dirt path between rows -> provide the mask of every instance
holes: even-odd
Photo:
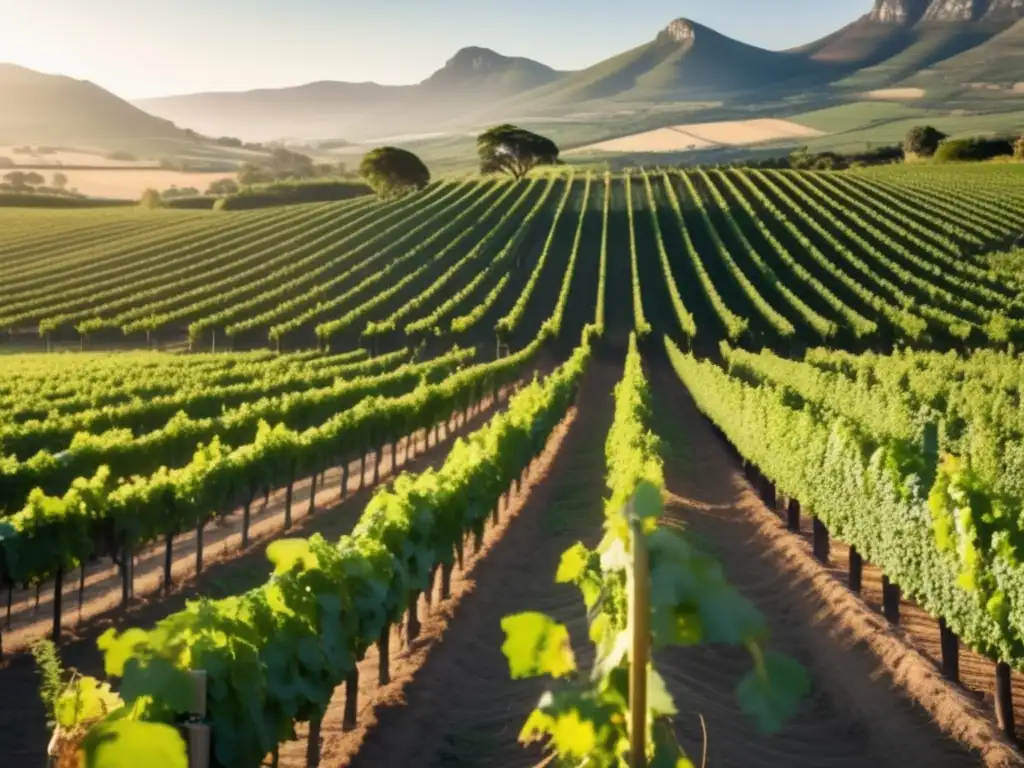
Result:
[[[378,696],[371,721],[352,734],[337,733],[325,749],[324,767],[379,768],[386,766],[447,767],[527,766],[536,763],[541,754],[524,750],[516,741],[522,724],[545,688],[542,680],[511,682],[501,646],[505,637],[499,625],[503,616],[522,611],[544,611],[569,626],[583,663],[589,665],[592,655],[582,643],[587,637],[585,610],[576,588],[553,583],[561,553],[579,539],[593,547],[601,537],[604,442],[612,416],[611,393],[621,369],[596,363],[581,387],[578,412],[557,434],[531,477],[531,490],[506,528],[491,533],[485,557],[460,579],[452,602],[430,621],[430,644],[409,660],[404,683]]]
[[[871,630],[869,610],[850,596],[819,589],[828,576],[813,560],[805,543],[786,535],[779,518],[765,507],[710,426],[670,370],[653,372],[658,431],[665,441],[666,480],[672,497],[666,515],[684,525],[690,537],[719,558],[730,581],[764,613],[771,630],[771,647],[795,657],[812,673],[813,690],[796,717],[778,735],[764,737],[737,711],[734,686],[750,667],[750,656],[743,651],[707,646],[666,651],[658,662],[680,709],[677,733],[692,755],[700,755],[703,740],[698,714],[707,722],[709,766],[753,766],[976,766],[983,760],[949,735],[897,684],[892,671],[893,655],[883,663],[875,647],[865,647],[858,633]],[[990,765],[1018,765],[1011,750],[991,743],[983,761]],[[936,705],[955,709],[954,695]],[[903,655],[901,677],[914,662]],[[983,717],[976,714],[974,725],[984,728]],[[933,695],[947,695],[939,685]]]
[[[658,663],[680,708],[678,738],[698,760],[703,746],[698,712],[707,722],[709,766],[934,766],[941,768],[979,765],[979,758],[947,736],[890,681],[871,652],[843,639],[823,604],[761,533],[759,514],[778,522],[762,505],[679,385],[659,374],[659,424],[666,425],[666,476],[672,496],[666,516],[684,522],[692,535],[720,557],[731,579],[766,614],[773,631],[773,646],[798,658],[811,672],[815,690],[783,732],[773,737],[760,737],[738,708],[732,691],[750,663],[745,653],[718,648],[679,649],[661,655]],[[578,539],[592,546],[601,536],[605,436],[612,417],[611,393],[620,369],[598,363],[584,384],[579,410],[561,445],[505,535],[491,543],[488,557],[469,573],[456,602],[434,624],[432,646],[407,659],[406,682],[378,699],[369,723],[351,734],[336,733],[325,753],[324,766],[417,766],[443,768],[535,765],[542,756],[517,744],[518,731],[544,688],[544,681],[511,681],[502,651],[501,617],[520,610],[542,610],[568,625],[576,646],[586,639],[586,617],[577,591],[552,584],[560,553]],[[576,647],[585,666],[591,657],[584,648]]]
[[[194,574],[194,547],[182,542],[176,548],[176,590],[166,597],[157,594],[135,599],[127,609],[120,607],[120,581],[116,573],[101,575],[86,590],[98,590],[87,605],[93,616],[65,634],[59,651],[66,666],[76,668],[83,673],[102,676],[103,664],[95,640],[111,625],[122,630],[131,626],[149,627],[172,612],[182,609],[188,599],[233,595],[265,582],[271,568],[264,555],[267,542],[281,536],[307,537],[319,532],[330,540],[350,532],[374,492],[372,463],[368,461],[364,488],[359,489],[359,462],[353,462],[349,498],[339,501],[341,470],[337,467],[327,471],[327,481],[317,493],[317,512],[308,515],[309,479],[295,485],[293,528],[285,534],[282,529],[284,491],[272,492],[269,508],[253,515],[252,536],[248,550],[240,550],[240,526],[236,516],[226,519],[220,529],[211,525],[206,536],[206,565],[198,579]],[[0,764],[5,768],[35,768],[44,764],[47,741],[46,718],[38,697],[38,675],[28,653],[11,654],[0,668]],[[448,454],[453,439],[481,426],[495,411],[492,403],[449,432],[442,426],[439,430],[440,442],[425,448],[422,432],[411,461],[407,461],[404,440],[398,445],[398,470],[417,472],[441,465]],[[158,588],[163,551],[156,557],[151,554],[140,556],[136,571],[137,593]],[[34,628],[36,637],[47,633],[50,626],[48,617],[38,618],[18,635],[26,642],[33,637],[27,630]],[[390,449],[384,451],[380,474],[380,484],[392,479]]]

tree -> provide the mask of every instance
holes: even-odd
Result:
[[[14,190],[24,191],[30,189],[33,185],[43,183],[43,179],[37,172],[13,171],[6,174],[3,178]]]
[[[274,149],[270,156],[269,165],[278,180],[309,178],[315,175],[316,171],[314,162],[309,156],[289,150],[283,147],[279,147]]]
[[[377,194],[382,197],[389,197],[427,186],[430,181],[430,172],[420,158],[409,151],[394,147],[386,146],[377,148],[365,155],[360,166],[360,174]]]
[[[489,129],[478,137],[477,144],[481,173],[507,173],[518,179],[524,177],[535,165],[558,164],[559,149],[552,140],[529,131],[510,124],[503,124]]]
[[[57,189],[63,191],[67,186],[69,179],[63,172],[56,172],[52,178],[52,186]]]
[[[162,206],[163,202],[159,191],[152,188],[147,188],[141,196],[139,203],[140,207],[152,209],[158,208]]]
[[[945,134],[931,126],[918,126],[911,129],[907,134],[904,141],[904,153],[925,157],[930,157],[934,155],[941,141],[947,138]]]
[[[1024,161],[1024,136],[1020,136],[1017,140],[1014,146],[1014,157],[1016,160],[1020,160]]]
[[[229,178],[225,178],[214,181],[210,184],[206,191],[206,195],[228,195],[238,193],[238,184],[233,180]]]

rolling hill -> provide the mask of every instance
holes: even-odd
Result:
[[[326,81],[288,88],[222,93],[207,93],[149,99],[136,102],[137,107],[211,135],[229,135],[257,141],[284,137],[329,138],[341,136],[356,139],[411,131],[413,116],[417,125],[436,125],[450,120],[453,113],[464,114],[501,99],[542,86],[560,77],[559,72],[530,59],[504,56],[486,48],[472,47],[459,50],[444,66],[419,84],[402,86]]]
[[[156,141],[197,140],[194,134],[175,128],[175,124],[206,135],[258,140],[292,139],[401,140],[445,134],[444,141],[454,140],[488,123],[509,120],[553,129],[562,143],[610,138],[627,129],[655,129],[672,123],[668,111],[697,112],[714,103],[717,114],[698,119],[720,120],[738,114],[770,117],[773,109],[814,108],[863,99],[862,92],[913,85],[938,104],[952,92],[988,106],[1004,100],[1003,109],[1019,109],[1024,78],[1024,0],[876,0],[867,14],[824,38],[787,51],[771,51],[733,39],[689,19],[678,18],[642,44],[578,71],[561,72],[529,58],[506,56],[482,47],[463,48],[424,81],[408,85],[323,81],[287,88],[184,95],[140,100],[131,105],[92,84],[7,66],[0,68],[0,95],[19,106],[0,117],[0,141],[96,145],[130,149]]]
[[[815,68],[803,55],[769,51],[731,39],[693,21],[680,18],[672,22],[651,41],[586,69],[569,74],[548,86],[528,93],[516,101],[534,106],[570,106],[603,99],[614,99],[626,102],[646,102],[673,99],[721,98],[725,94],[735,94],[768,85],[782,89],[789,80],[814,74]]]
[[[152,116],[94,84],[64,76],[44,74],[12,64],[0,64],[0,92],[4,105],[0,118],[0,144],[22,143],[100,147],[105,149],[144,150],[170,140],[188,141],[187,133],[167,120]]]

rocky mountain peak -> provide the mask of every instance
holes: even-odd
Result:
[[[922,20],[929,21],[960,22],[970,21],[978,18],[985,13],[987,3],[982,0],[933,0]]]
[[[910,25],[920,20],[930,5],[931,0],[876,0],[874,8],[869,17],[873,21],[889,24]]]
[[[875,5],[868,18],[879,23],[910,26],[920,21],[931,22],[968,22],[981,19],[989,19],[1001,21],[1013,21],[1024,19],[1024,0],[875,0]]]
[[[659,35],[659,39],[667,39],[680,44],[688,44],[694,41],[696,32],[694,24],[690,20],[683,18],[677,18],[670,23]]]
[[[445,69],[453,70],[478,72],[485,71],[491,71],[502,67],[508,62],[507,58],[490,49],[481,47],[467,47],[459,50],[445,65]]]
[[[990,2],[986,17],[1001,20],[1017,20],[1024,19],[1024,0],[990,0]]]

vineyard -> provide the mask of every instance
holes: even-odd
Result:
[[[553,751],[565,765],[696,765],[703,754],[721,765],[1022,765],[1015,724],[1024,716],[1024,358],[1024,274],[1006,252],[1024,239],[1024,166],[1007,164],[973,168],[902,165],[833,173],[738,169],[638,169],[614,175],[569,169],[516,180],[442,180],[411,196],[286,206],[255,211],[0,210],[0,592],[0,763],[17,767],[45,760],[47,716],[57,726],[50,753],[63,757],[120,738],[176,746],[179,732],[216,765],[530,765]],[[46,637],[79,673],[43,711],[28,649]]]

